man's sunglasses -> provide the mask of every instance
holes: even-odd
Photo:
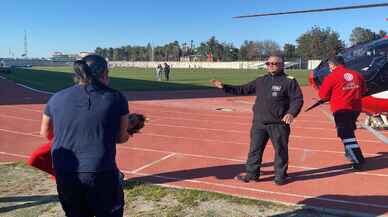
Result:
[[[265,65],[269,66],[270,65],[274,66],[283,64],[280,62],[266,62]]]

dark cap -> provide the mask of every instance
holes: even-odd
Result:
[[[99,78],[100,76],[108,70],[108,66],[107,62],[103,57],[99,55],[92,54],[82,58],[82,59],[88,66],[93,77]]]
[[[328,59],[328,63],[330,63],[336,65],[336,66],[341,65],[345,65],[345,62],[343,57],[338,55],[332,55],[334,56],[330,56]]]
[[[80,60],[75,61],[73,65],[73,67],[75,74],[75,82],[78,83],[79,81],[90,82],[94,82],[100,78],[103,74],[108,72],[108,64],[106,60],[101,56],[92,54],[94,55],[90,55],[86,56]]]

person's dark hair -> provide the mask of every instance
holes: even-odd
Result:
[[[103,74],[107,72],[108,70],[108,66],[107,62],[102,56],[96,55],[92,54],[94,55],[89,55],[84,57],[80,60],[75,61],[73,65],[73,67],[75,74],[74,80],[77,83],[81,81],[87,83],[100,83],[99,80]]]
[[[344,65],[345,65],[345,62],[343,57],[338,55],[332,55],[334,56],[330,56],[328,59],[328,63],[334,64],[335,66]]]

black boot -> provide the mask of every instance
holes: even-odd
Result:
[[[258,182],[259,180],[259,176],[250,174],[246,174],[244,175],[239,175],[235,177],[237,180],[247,183],[251,181],[253,181]]]

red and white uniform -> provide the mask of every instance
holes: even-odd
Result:
[[[331,109],[333,113],[340,110],[346,110],[361,111],[361,97],[365,94],[367,90],[365,81],[361,74],[357,72],[347,68],[343,66],[337,66],[324,80],[320,88],[319,93],[320,98],[323,99],[329,100],[331,105]]]

